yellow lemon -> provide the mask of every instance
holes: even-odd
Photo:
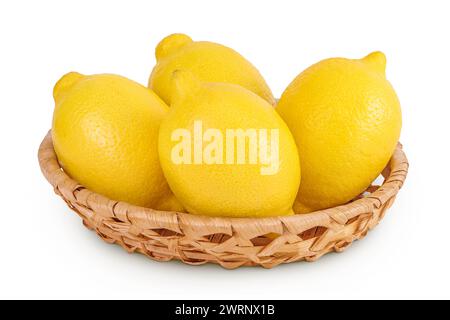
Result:
[[[296,140],[302,169],[302,181],[294,209],[295,213],[303,213],[346,203],[365,190],[380,173],[390,159],[399,138],[402,122],[400,105],[394,89],[385,77],[385,55],[380,52],[374,52],[362,59],[331,58],[313,65],[297,76],[284,92],[276,109],[288,125]]]
[[[161,41],[158,45],[155,52],[157,63],[152,72],[149,81],[149,87],[157,93],[167,104],[171,104],[172,85],[171,78],[173,72],[178,69],[190,71],[203,81],[210,82],[221,82],[238,84],[257,94],[271,104],[275,104],[272,92],[259,72],[254,66],[237,52],[225,46],[215,43],[203,41],[193,41],[189,36],[182,34],[172,34]]]
[[[183,207],[176,201],[166,182],[161,169],[157,149],[158,131],[161,122],[168,112],[168,107],[157,95],[145,87],[123,77],[107,74],[86,76],[73,72],[65,75],[57,83],[54,88],[55,107],[53,120],[52,135],[55,151],[62,166],[69,175],[86,187],[115,200],[126,201],[133,204],[164,210],[179,210]]]
[[[195,77],[191,72],[177,71],[173,75],[174,89],[172,105],[168,115],[161,124],[159,138],[159,151],[162,168],[171,188],[179,200],[190,213],[215,216],[246,217],[256,217],[288,215],[292,213],[292,207],[300,181],[300,166],[295,142],[287,126],[268,102],[252,92],[236,84],[204,82]]]

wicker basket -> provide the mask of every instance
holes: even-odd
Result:
[[[189,264],[198,265],[210,262],[220,264],[223,268],[231,269],[243,266],[252,266],[259,265],[266,268],[271,268],[280,264],[302,260],[313,261],[332,251],[340,252],[347,248],[353,241],[363,238],[369,230],[377,225],[393,202],[406,177],[408,169],[408,162],[400,144],[396,149],[389,164],[382,173],[385,179],[381,187],[373,185],[368,188],[364,195],[345,205],[302,215],[256,219],[218,218],[193,215],[185,213],[158,211],[112,200],[85,188],[65,174],[58,162],[54,151],[50,131],[39,148],[39,160],[42,172],[54,188],[55,192],[64,199],[68,206],[82,218],[85,226],[96,231],[106,242],[119,244],[129,252],[138,252],[158,261],[166,261],[177,259]],[[271,233],[282,234],[278,238],[272,239],[264,236]]]

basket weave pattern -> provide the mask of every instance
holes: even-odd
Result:
[[[379,223],[394,200],[406,177],[408,169],[408,161],[399,144],[383,174],[385,180],[380,187],[372,185],[367,190],[364,196],[344,205],[307,214],[283,217],[251,219],[205,217],[184,213],[159,211],[112,200],[85,188],[65,174],[58,162],[49,132],[39,148],[39,161],[43,174],[52,185],[56,193],[63,198],[67,205],[81,217],[85,226],[95,231],[106,242],[119,244],[129,252],[139,252],[157,261],[168,261],[176,258],[188,264],[197,265],[207,263],[219,263],[223,268],[231,269],[243,266],[252,266],[259,265],[266,268],[271,268],[280,264],[303,260],[314,261],[331,251],[342,252],[354,241],[362,238]],[[264,236],[270,233],[282,235],[274,239]]]

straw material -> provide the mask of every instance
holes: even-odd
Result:
[[[331,251],[342,252],[354,241],[362,238],[377,225],[393,202],[406,177],[408,169],[408,161],[399,143],[388,165],[382,173],[385,179],[381,187],[372,185],[367,189],[366,193],[348,204],[307,214],[284,217],[262,218],[220,218],[200,216],[184,213],[159,211],[112,200],[85,188],[65,174],[58,162],[54,151],[50,131],[39,148],[39,160],[42,172],[54,188],[55,192],[64,199],[68,206],[82,218],[85,226],[96,231],[98,235],[108,243],[117,243],[130,252],[139,252],[157,261],[168,261],[176,258],[188,264],[197,265],[208,263],[217,263],[227,269],[259,265],[266,268],[271,268],[280,264],[303,260],[314,261]],[[274,233],[282,235],[273,240],[265,235]]]

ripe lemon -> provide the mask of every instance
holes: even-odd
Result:
[[[169,106],[171,103],[171,77],[173,72],[178,69],[190,71],[203,81],[210,82],[222,82],[238,84],[257,94],[271,104],[275,104],[272,92],[259,72],[254,66],[237,52],[225,46],[215,43],[203,41],[193,41],[189,36],[182,34],[172,34],[161,41],[158,45],[155,52],[157,63],[153,70],[149,79],[149,88],[153,89]]]
[[[302,181],[294,209],[295,213],[303,213],[339,205],[349,201],[365,190],[380,173],[390,159],[399,138],[402,122],[400,105],[394,89],[385,77],[385,55],[380,52],[374,52],[362,59],[355,60],[340,58],[327,59],[313,65],[297,76],[284,92],[276,109],[289,126],[297,143],[302,171]]]
[[[123,77],[109,74],[86,76],[73,72],[65,75],[57,83],[54,88],[55,107],[53,120],[52,135],[55,151],[62,166],[69,175],[86,187],[115,200],[127,201],[132,204],[165,210],[181,210],[181,206],[174,198],[166,182],[160,167],[157,149],[157,137],[160,124],[169,109],[157,95],[145,87]]]
[[[294,140],[288,128],[270,104],[249,90],[235,84],[203,82],[187,71],[176,71],[173,76],[174,86],[173,102],[168,115],[161,124],[159,138],[159,149],[161,164],[170,187],[189,213],[216,216],[249,217],[261,217],[293,214],[292,207],[300,181],[300,169],[298,155]]]

